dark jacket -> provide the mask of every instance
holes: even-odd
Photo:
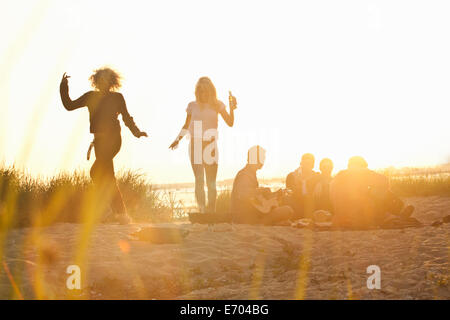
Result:
[[[286,188],[292,191],[295,198],[301,200],[305,195],[312,195],[314,191],[315,187],[320,180],[320,174],[313,171],[312,175],[306,180],[306,194],[303,191],[302,174],[296,171],[292,171],[294,172],[289,173],[286,179]]]
[[[133,119],[128,112],[125,101],[121,93],[115,92],[102,93],[98,91],[91,91],[87,92],[77,99],[73,100],[70,99],[67,85],[61,84],[60,89],[61,100],[65,108],[70,111],[87,106],[89,111],[90,123],[90,133],[120,133],[121,129],[118,117],[120,113],[125,124],[130,130],[134,136],[138,137],[140,132]]]

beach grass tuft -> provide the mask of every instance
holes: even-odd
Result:
[[[22,227],[37,225],[46,225],[58,222],[82,222],[82,212],[86,207],[85,203],[89,197],[92,187],[90,179],[86,174],[81,172],[67,173],[62,173],[48,179],[34,178],[11,166],[10,168],[0,168],[0,210],[2,217],[0,224],[1,228]],[[118,173],[118,183],[128,210],[128,213],[135,222],[162,222],[171,221],[182,216],[183,207],[181,202],[177,201],[174,195],[161,190],[155,190],[152,185],[146,180],[144,175],[138,172],[124,171]]]

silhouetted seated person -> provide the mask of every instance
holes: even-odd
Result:
[[[257,179],[256,172],[264,166],[266,151],[259,146],[253,146],[248,152],[248,157],[247,164],[243,169],[239,171],[234,180],[231,198],[231,210],[232,220],[234,223],[251,224],[257,224],[272,225],[292,218],[293,210],[288,206],[280,206],[277,201],[273,201],[274,205],[263,209],[265,199],[271,202],[269,199],[273,200],[278,197],[278,193],[273,193],[267,188],[259,188],[259,184]]]
[[[333,164],[332,160],[328,158],[325,158],[321,160],[319,168],[320,168],[320,177],[315,187],[314,192],[314,210],[325,210],[331,213],[332,211],[332,207],[329,190],[332,179]]]
[[[309,153],[307,153],[302,156],[299,168],[287,175],[286,182],[286,188],[292,192],[290,199],[286,201],[294,209],[294,218],[298,219],[300,218],[311,217],[314,207],[313,194],[316,186],[320,179],[320,174],[314,171],[313,171],[315,159],[313,155]]]
[[[368,163],[361,157],[357,156],[349,159],[348,165],[348,169],[340,171],[332,181],[330,185],[330,194],[334,211],[333,222],[334,226],[349,228],[368,228],[381,226],[390,216],[395,215],[404,218],[408,218],[414,209],[412,206],[405,207],[403,201],[392,193],[390,190],[388,178],[383,175],[368,169]]]

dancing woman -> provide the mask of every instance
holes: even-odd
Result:
[[[128,112],[123,95],[115,90],[119,89],[121,85],[119,74],[110,68],[102,68],[95,71],[89,78],[95,91],[88,91],[76,100],[71,100],[69,96],[68,81],[69,76],[64,73],[60,86],[60,93],[63,105],[69,111],[87,106],[89,111],[90,121],[90,132],[95,135],[93,143],[96,159],[90,171],[90,176],[103,200],[106,200],[113,214],[113,219],[122,224],[130,223],[122,197],[115,178],[113,160],[120,150],[122,141],[121,136],[121,127],[118,118],[120,113],[125,124],[129,128],[133,135],[139,138],[144,136],[147,137],[146,133],[139,130],[132,118]]]

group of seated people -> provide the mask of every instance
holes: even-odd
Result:
[[[314,221],[317,215],[325,212],[333,226],[345,228],[355,228],[380,227],[389,217],[408,218],[415,209],[411,206],[405,206],[402,200],[391,192],[388,178],[383,175],[369,169],[367,163],[362,157],[356,156],[349,159],[347,169],[340,172],[332,178],[333,162],[327,158],[320,160],[320,172],[314,171],[315,159],[312,154],[307,153],[302,156],[299,168],[287,175],[285,189],[273,193],[267,188],[259,188],[256,172],[264,166],[266,152],[261,146],[253,146],[248,152],[247,165],[235,176],[231,197],[231,207],[232,221],[236,223],[271,225],[305,218]]]

